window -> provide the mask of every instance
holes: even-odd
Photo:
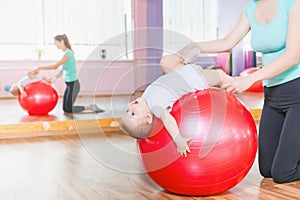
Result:
[[[58,34],[66,33],[69,37],[75,51],[81,52],[76,55],[78,59],[86,59],[95,48],[112,37],[119,34],[123,34],[125,30],[132,31],[131,0],[113,0],[109,1],[105,0],[28,0],[24,1],[20,0],[7,0],[1,4],[0,11],[1,13],[0,24],[3,28],[0,40],[0,59],[36,59],[37,55],[37,51],[43,51],[43,59],[57,59],[58,53],[53,44],[53,37]],[[104,48],[114,49],[109,46],[122,46],[129,42],[124,40],[120,40],[115,43],[104,43],[108,46]],[[108,54],[111,52],[105,52]]]
[[[163,26],[165,30],[164,41],[164,49],[167,51],[177,51],[187,44],[193,41],[201,41],[212,40],[217,38],[217,4],[216,0],[189,0],[188,2],[184,0],[163,0],[163,11],[164,15],[163,22]]]

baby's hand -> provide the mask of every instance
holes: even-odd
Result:
[[[191,152],[189,147],[187,143],[187,142],[191,140],[191,138],[184,138],[180,136],[177,136],[179,137],[175,139],[177,140],[174,141],[177,147],[177,149],[178,153],[182,156],[187,157],[187,152],[189,153]]]

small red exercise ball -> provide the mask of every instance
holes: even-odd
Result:
[[[258,81],[254,83],[248,90],[248,91],[257,92],[263,92],[264,88],[263,87],[262,81]],[[243,70],[240,74],[240,76],[244,77],[249,75],[257,71],[258,70],[260,69],[258,68],[250,68]]]
[[[174,143],[164,127],[162,125],[160,120],[155,121],[154,128],[151,134],[148,138],[138,140],[138,148],[143,165],[150,178],[161,187],[170,192],[182,195],[197,196],[201,196],[217,194],[228,190],[236,185],[246,176],[253,164],[257,150],[257,137],[256,126],[250,113],[238,99],[233,95],[216,88],[198,91],[185,95],[176,101],[171,112],[179,127],[181,135],[192,139],[189,143],[191,151],[186,157],[180,157]]]
[[[37,81],[39,82],[34,82],[29,84],[24,87],[24,91],[26,92],[26,95],[19,94],[18,99],[20,105],[24,110],[28,112],[29,115],[46,115],[51,111],[53,110],[57,103],[58,99],[58,95],[55,89],[49,84],[43,81]]]

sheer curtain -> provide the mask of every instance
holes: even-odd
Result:
[[[58,54],[53,44],[53,36],[64,33],[68,35],[73,45],[81,53],[77,55],[78,59],[85,59],[91,52],[97,46],[108,40],[112,37],[119,34],[124,33],[126,25],[128,31],[132,31],[131,0],[36,0],[2,0],[0,8],[1,17],[0,18],[0,26],[2,27],[0,41],[0,60],[31,59],[37,59],[36,51],[41,49],[44,53],[42,59],[57,59]],[[105,45],[125,46],[125,40],[118,40],[111,44]],[[113,39],[108,42],[112,43]],[[125,22],[125,15],[127,20]]]
[[[79,45],[95,45],[100,44],[111,37],[125,31],[125,13],[128,19],[127,23],[128,29],[131,30],[132,24],[130,19],[131,13],[131,0],[109,0],[111,1],[103,0],[43,0],[44,4],[44,27],[46,43],[50,43],[53,42],[53,36],[60,33],[68,33],[72,39],[73,43]]]
[[[0,25],[2,29],[1,31],[0,44],[37,44],[41,38],[40,32],[41,26],[41,16],[40,18],[41,10],[41,0],[28,0],[24,1],[20,0],[8,0],[1,2],[0,11],[1,15],[0,20]]]
[[[164,31],[168,34],[164,36],[165,40],[164,47],[169,48],[172,50],[177,51],[183,45],[188,43],[192,41],[200,41],[216,39],[217,35],[217,11],[216,0],[163,0],[163,11],[164,15],[163,22],[163,26],[165,30],[170,30],[170,32]]]

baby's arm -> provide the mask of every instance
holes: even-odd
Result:
[[[228,80],[232,78],[231,76],[227,75],[224,71],[220,70],[211,70],[205,69],[207,70],[200,70],[200,72],[203,77],[206,81],[209,86],[211,87],[215,86],[219,86],[222,85],[223,82]]]
[[[28,78],[29,77],[24,77],[24,78],[20,80],[17,84],[17,86],[21,94],[26,95],[26,92],[24,90],[24,86],[27,84],[28,80],[27,82]]]
[[[180,134],[178,126],[175,119],[174,118],[167,110],[163,110],[165,111],[161,114],[161,119],[166,129],[170,135],[177,147],[178,153],[182,156],[187,156],[187,152],[190,152],[189,146],[188,146],[187,142],[192,139],[188,138],[183,138]]]

